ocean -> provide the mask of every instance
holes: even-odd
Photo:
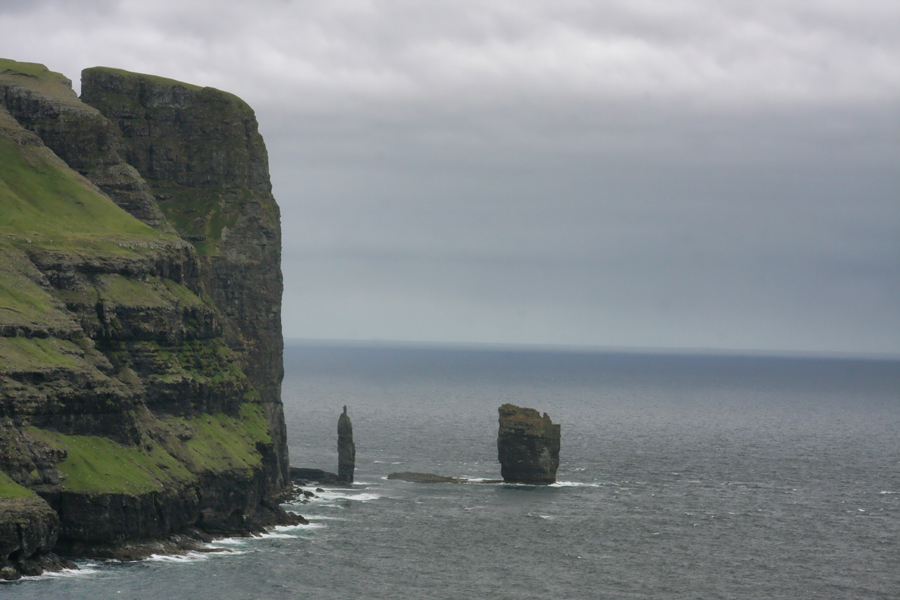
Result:
[[[223,551],[129,563],[81,562],[81,570],[0,585],[0,597],[14,599],[407,599],[557,598],[566,599],[798,599],[900,599],[900,360],[538,350],[298,343],[286,347],[283,395],[293,465],[337,471],[336,426],[343,405],[348,405],[357,449],[356,483],[349,489],[326,489],[308,502],[291,507],[311,520],[308,526],[280,528],[261,538],[227,539],[211,545]],[[385,479],[393,471],[419,471],[482,480],[499,478],[496,443],[498,407],[507,402],[547,412],[563,429],[557,485],[541,487],[490,483],[420,484]]]

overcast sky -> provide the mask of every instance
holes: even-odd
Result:
[[[269,150],[274,191],[283,211],[285,288],[284,334],[299,338],[536,344],[900,354],[900,4],[895,0],[438,1],[144,0],[0,0],[0,57],[45,64],[78,82],[81,69],[99,64],[156,74],[234,92],[253,105]]]

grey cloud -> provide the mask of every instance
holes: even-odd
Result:
[[[48,2],[0,6],[0,55],[47,64],[77,80],[80,69],[102,63],[237,92],[254,107],[269,149],[273,182],[285,225],[285,331],[289,336],[812,350],[900,352],[900,202],[900,4],[878,0],[805,2],[800,0],[631,2],[320,1],[121,1],[87,11],[80,3]]]

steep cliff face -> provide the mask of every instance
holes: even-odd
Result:
[[[279,209],[271,193],[267,154],[253,111],[238,97],[210,88],[201,88],[162,78],[106,68],[92,68],[82,73],[82,99],[112,121],[121,133],[123,157],[146,179],[165,216],[183,238],[193,243],[201,260],[203,286],[223,315],[225,341],[238,356],[241,366],[258,392],[275,445],[282,448],[286,458],[286,433],[280,397],[283,374],[281,315],[282,278],[280,267],[281,236]],[[277,475],[279,486],[289,482],[288,464],[286,459],[278,464]]]
[[[0,474],[0,532],[16,530],[18,538],[0,543],[0,578],[28,570],[48,549],[162,536],[190,526],[226,532],[289,519],[275,504],[286,483],[287,451],[281,406],[280,233],[277,208],[267,186],[264,150],[248,107],[230,95],[201,90],[203,96],[223,97],[239,106],[255,157],[238,153],[221,159],[227,173],[242,171],[244,179],[215,174],[198,180],[217,183],[192,195],[186,179],[174,180],[167,211],[161,210],[153,194],[166,195],[158,180],[149,184],[127,160],[134,155],[117,122],[77,100],[65,78],[39,65],[0,60]],[[195,174],[205,169],[201,118],[182,114],[198,128],[180,168]],[[215,108],[223,109],[226,122],[232,114],[216,99],[203,118],[215,122]],[[175,134],[152,131],[162,146],[176,143]],[[216,236],[200,236],[194,227],[216,230]],[[213,137],[206,154],[218,152],[218,139]],[[178,221],[186,213],[190,226]]]

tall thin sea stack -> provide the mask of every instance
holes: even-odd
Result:
[[[508,403],[499,407],[498,457],[501,464],[501,473],[504,481],[508,483],[521,483],[545,485],[555,483],[557,470],[559,463],[560,439],[560,425],[553,424],[546,412],[542,415],[534,409],[519,407]]]
[[[347,412],[347,407],[343,406],[343,412],[338,419],[338,480],[342,483],[352,484],[355,466],[355,445],[353,439],[352,424]]]

